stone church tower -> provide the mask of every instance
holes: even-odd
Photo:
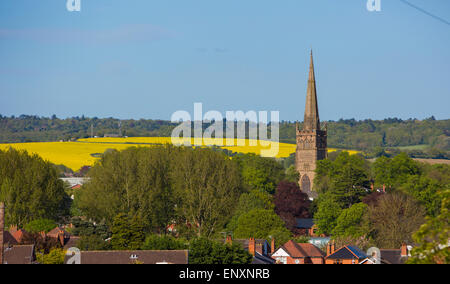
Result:
[[[296,140],[297,144],[296,155],[296,168],[299,173],[300,178],[299,183],[300,187],[303,192],[307,193],[310,198],[317,198],[317,193],[312,190],[317,160],[324,160],[327,156],[327,132],[326,127],[322,131],[320,124],[317,98],[315,77],[314,70],[313,56],[311,50],[311,58],[308,83],[305,110],[303,128],[299,129],[298,123],[296,127]]]

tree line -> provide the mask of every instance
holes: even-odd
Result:
[[[368,119],[359,121],[351,119],[327,122],[328,136],[328,146],[335,148],[361,150],[369,157],[393,156],[402,151],[406,152],[413,158],[439,158],[450,159],[450,120],[437,120],[433,117],[423,120],[412,119],[406,120],[392,118],[381,120],[372,120]],[[92,135],[102,137],[106,134],[120,134],[131,137],[145,136],[152,137],[167,137],[171,135],[172,130],[179,124],[161,120],[120,120],[112,118],[98,118],[76,117],[64,119],[59,119],[55,115],[50,118],[24,115],[17,117],[7,117],[0,115],[0,143],[43,142],[87,138]],[[280,142],[296,143],[295,122],[283,121],[280,124]],[[253,127],[248,121],[245,128]],[[206,129],[210,124],[206,123],[202,126]]]
[[[403,153],[392,158],[380,157],[374,162],[369,162],[359,155],[350,155],[346,152],[332,154],[327,160],[319,161],[314,182],[315,188],[319,193],[319,198],[313,201],[311,212],[318,226],[319,232],[330,236],[336,241],[338,245],[353,244],[363,248],[374,246],[392,249],[398,248],[404,243],[416,245],[415,257],[411,261],[419,262],[423,260],[420,256],[432,252],[432,249],[425,250],[431,246],[436,254],[444,254],[444,262],[449,262],[448,249],[442,249],[449,237],[448,222],[448,207],[450,188],[450,165],[430,165],[416,162]],[[441,231],[435,231],[440,227]]]
[[[50,230],[52,226],[72,223],[71,234],[81,237],[77,246],[83,250],[188,249],[193,251],[192,263],[248,263],[251,259],[247,253],[235,246],[225,245],[223,241],[228,234],[236,239],[259,238],[268,240],[275,238],[277,247],[298,235],[296,218],[314,218],[320,233],[331,236],[340,245],[352,243],[362,248],[374,245],[383,248],[398,248],[404,242],[417,244],[417,254],[428,258],[414,258],[416,262],[449,262],[448,255],[441,249],[442,241],[448,239],[448,211],[450,184],[450,165],[428,165],[416,162],[403,153],[392,158],[381,157],[372,163],[360,155],[350,155],[346,152],[332,152],[326,160],[319,161],[314,183],[320,197],[312,202],[298,187],[298,175],[292,167],[287,167],[280,161],[251,154],[228,155],[219,149],[196,147],[178,147],[166,145],[151,147],[132,147],[120,152],[115,150],[106,152],[89,172],[90,182],[74,193],[75,199],[69,199],[69,188],[59,180],[56,167],[37,156],[16,150],[0,151],[0,200],[6,202],[6,225],[16,225],[33,233],[28,241],[36,243],[47,255],[50,251],[47,240],[39,239],[39,232]],[[297,242],[305,242],[306,238],[296,238]]]

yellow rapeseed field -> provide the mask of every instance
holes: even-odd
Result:
[[[108,149],[112,149],[123,150],[129,147],[136,146],[148,147],[153,145],[172,144],[172,143],[171,137],[131,137],[129,138],[97,138],[81,139],[76,142],[53,142],[31,143],[0,144],[0,150],[5,150],[11,147],[21,150],[25,150],[31,154],[37,154],[44,159],[56,164],[62,164],[74,170],[77,170],[86,165],[93,165],[97,159],[94,155],[103,153]],[[225,145],[226,140],[207,139],[199,140],[191,139],[191,145],[204,146],[218,145],[222,148],[241,153],[252,153],[280,158],[287,157],[296,151],[296,144],[279,143],[264,141],[241,139],[234,139],[230,145]],[[181,139],[173,144],[179,145],[189,141]],[[348,151],[353,155],[358,151]],[[329,153],[337,149],[328,149]],[[274,151],[266,151],[270,149]]]

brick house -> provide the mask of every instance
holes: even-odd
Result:
[[[358,248],[354,246],[348,245],[341,248],[335,251],[335,246],[334,242],[327,245],[327,256],[325,259],[325,264],[359,264],[368,258],[368,256]]]
[[[23,246],[19,246],[18,242],[10,232],[4,230],[4,225],[5,207],[4,203],[0,203],[0,264],[32,264],[35,260],[34,247],[33,245]]]
[[[300,219],[296,219],[296,232],[300,235],[304,235],[310,237],[325,237],[324,235],[320,235],[317,233],[318,229],[317,225],[315,224],[313,219],[307,218],[298,218]]]
[[[405,264],[408,259],[410,256],[410,249],[412,248],[403,243],[400,249],[380,249],[380,264]],[[362,264],[374,264],[377,262],[373,259],[377,257],[376,255],[372,255],[361,263]]]
[[[380,249],[381,257],[381,263],[384,264],[404,264],[408,259],[410,255],[410,247],[408,247],[404,242],[401,247],[400,249]]]
[[[276,250],[274,254],[272,254],[272,258],[274,258],[278,264],[324,264],[325,254],[317,247],[312,244],[308,243],[297,243],[291,240]]]

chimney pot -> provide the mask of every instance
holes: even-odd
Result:
[[[232,245],[232,238],[229,234],[226,239],[226,244]]]

